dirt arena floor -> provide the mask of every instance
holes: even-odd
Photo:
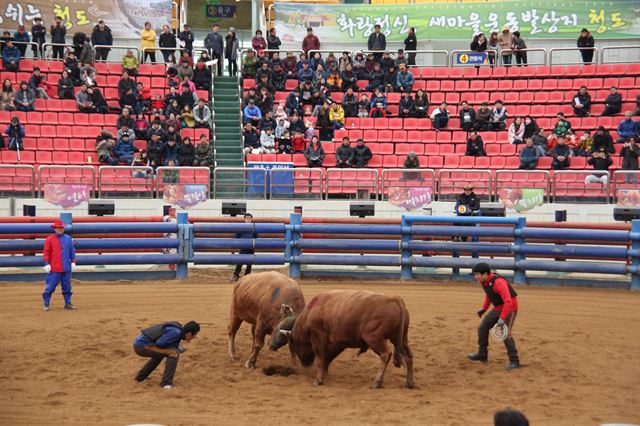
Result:
[[[404,390],[405,368],[388,367],[384,389],[369,390],[379,362],[370,351],[356,358],[356,350],[347,350],[332,363],[325,386],[312,386],[313,370],[296,366],[296,374],[286,377],[267,377],[259,370],[246,370],[243,361],[249,355],[250,329],[245,323],[238,334],[237,348],[243,362],[228,361],[226,328],[232,285],[227,282],[230,272],[219,270],[197,270],[187,282],[74,282],[76,312],[62,310],[62,296],[56,292],[50,313],[41,311],[41,284],[0,283],[0,425],[124,425],[143,422],[170,425],[273,425],[341,424],[491,425],[493,411],[507,407],[521,409],[534,425],[593,425],[618,422],[640,423],[640,294],[622,290],[520,287],[520,310],[514,330],[523,368],[515,371],[504,371],[507,360],[503,345],[492,343],[488,365],[469,363],[463,356],[475,350],[477,318],[475,314],[482,301],[482,292],[470,284],[446,283],[304,279],[301,284],[307,300],[325,289],[364,289],[403,296],[411,315],[409,342],[413,350],[417,390]],[[132,341],[141,328],[165,320],[191,320],[198,320],[204,328],[180,359],[174,389],[167,391],[158,386],[163,365],[144,383],[134,382],[133,376],[145,361],[132,352]],[[257,365],[289,365],[288,351],[273,352],[263,351]]]

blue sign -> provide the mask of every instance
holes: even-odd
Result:
[[[248,182],[247,191],[250,194],[262,193],[265,184],[267,193],[280,194],[293,194],[294,188],[294,167],[293,163],[277,162],[251,162],[246,166],[250,168],[266,170],[266,174],[260,171],[253,172],[248,170],[247,175]],[[274,169],[291,169],[291,171],[270,173]],[[264,181],[266,177],[266,185]]]
[[[486,52],[460,52],[455,54],[456,56],[456,64],[461,65],[481,65],[488,64],[488,57]]]

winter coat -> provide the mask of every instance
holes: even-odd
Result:
[[[60,44],[65,44],[66,28],[65,26],[61,24],[60,26],[55,25],[51,25],[50,30],[51,39],[51,43]]]
[[[629,170],[638,170],[639,168],[638,158],[640,153],[640,149],[638,145],[634,145],[633,148],[630,146],[624,146],[620,152],[620,155],[622,159],[622,169]]]
[[[100,30],[99,26],[95,25],[92,32],[91,39],[91,43],[93,46],[100,45],[107,45],[109,46],[113,45],[113,38],[111,30],[106,24],[104,30]],[[105,48],[108,52],[111,49]]]

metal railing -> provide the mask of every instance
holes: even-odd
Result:
[[[154,198],[155,192],[155,183],[154,170],[150,167],[138,166],[134,167],[128,166],[101,166],[98,170],[98,192],[100,199],[104,196],[109,196],[141,198]]]
[[[50,60],[58,60],[63,61],[64,59],[64,51],[65,49],[72,50],[75,48],[72,44],[60,43],[45,43],[42,45],[43,57]],[[53,58],[53,47],[63,47],[63,57],[61,58]],[[51,55],[48,55],[48,49],[50,49],[50,51]]]
[[[470,184],[474,186],[474,192],[479,196],[486,196],[490,200],[493,194],[492,185],[493,179],[491,170],[465,169],[440,169],[437,174],[438,186],[438,200],[443,201],[455,194],[456,195],[463,191],[463,185]],[[487,176],[483,180],[482,176]]]
[[[206,187],[207,198],[210,198],[210,193],[209,189],[210,185],[210,167],[187,167],[183,166],[179,167],[174,167],[164,166],[156,168],[156,191],[157,197],[160,197],[163,192],[165,185],[173,185],[177,184],[182,185],[202,185]],[[175,176],[173,173],[169,176],[168,172],[175,172]],[[176,178],[174,182],[174,177]]]
[[[610,194],[611,176],[610,172],[602,170],[556,170],[553,175],[552,184],[552,195],[554,202],[567,199],[584,202],[603,199],[609,204],[611,200]],[[597,176],[601,177],[606,175],[606,182],[598,183],[587,181],[588,176]]]
[[[509,53],[513,56],[511,59],[511,64],[508,66],[520,66],[517,64],[515,56],[518,52],[525,52],[527,57],[527,65],[537,66],[539,65],[546,66],[548,62],[548,56],[546,48],[527,48],[525,49],[520,49],[516,50],[506,49],[501,50],[498,55],[500,63],[503,67],[504,66],[502,53],[506,52]],[[543,53],[541,62],[532,62],[530,53],[534,53],[537,52],[541,52]]]
[[[91,196],[94,198],[96,191],[95,169],[91,166],[87,166],[47,165],[43,165],[39,167],[37,174],[38,180],[38,196],[43,198],[43,186],[49,184],[91,184]],[[63,173],[51,173],[56,170]],[[86,181],[90,175],[91,182]],[[87,174],[84,172],[90,172]]]
[[[503,187],[502,183],[509,184],[504,186],[505,187],[511,189],[517,188],[521,189],[528,188],[544,189],[544,195],[548,203],[551,199],[551,172],[544,170],[495,170],[494,189],[494,194],[495,200],[498,200],[499,190]],[[544,180],[531,180],[529,175],[542,175]],[[499,180],[501,176],[508,176],[511,175],[511,178],[504,181]],[[516,177],[521,176],[521,178]]]
[[[27,59],[26,56],[26,49],[27,51],[30,45],[32,50],[34,45],[36,48],[36,52],[38,49],[39,44],[35,42],[30,41],[30,42],[19,41],[11,40],[13,45],[26,45],[25,56],[21,57],[21,59]],[[37,57],[33,57],[33,59],[38,59]]]
[[[628,203],[626,201],[627,196],[622,199],[621,194],[627,191],[640,191],[640,170],[615,170],[612,176],[612,202],[623,205],[638,205],[640,200],[630,199]]]
[[[384,200],[388,199],[389,193],[389,188],[398,187],[406,188],[418,186],[425,186],[425,183],[430,184],[432,190],[432,194],[435,194],[437,188],[436,185],[436,173],[434,169],[415,169],[394,168],[390,169],[383,169],[382,171],[380,183],[380,191],[381,199]]]
[[[96,45],[92,47],[95,49],[110,49],[111,51],[116,50],[125,50],[124,55],[120,56],[118,60],[110,59],[105,60],[107,61],[97,61],[95,62],[117,63],[121,63],[124,56],[126,56],[127,51],[130,50],[134,53],[136,57],[140,62],[140,48],[134,46],[108,45]],[[111,52],[109,52],[109,56],[111,56]]]
[[[261,168],[239,167],[218,167],[214,169],[213,178],[213,198],[230,198],[234,199],[241,198],[266,199],[267,193],[268,179],[267,170]]]
[[[593,56],[592,60],[590,64],[597,64],[599,56],[598,48],[594,47],[587,47],[583,48],[579,47],[561,47],[557,48],[551,48],[548,53],[548,61],[547,61],[550,66],[554,66],[554,53],[559,52],[564,52],[575,51],[579,53],[582,51],[593,51]],[[565,53],[561,55],[562,62],[555,63],[555,65],[573,65],[580,64],[580,65],[584,63],[581,56],[579,61],[572,61],[564,60],[566,57]]]
[[[331,195],[337,193],[351,196],[355,196],[359,199],[370,199],[372,195],[377,199],[378,193],[378,170],[374,168],[327,168],[325,175],[325,191],[327,198]]]
[[[17,193],[27,193],[32,197],[36,197],[36,172],[34,167],[30,165],[14,165],[0,164],[0,193],[14,194]],[[13,170],[13,172],[2,172],[5,170]],[[25,172],[21,174],[20,169]]]
[[[600,49],[600,53],[599,60],[601,64],[629,63],[635,63],[640,62],[640,45],[630,45],[626,46],[605,46]],[[631,58],[629,53],[623,60],[606,60],[606,53],[615,50],[620,50],[622,49],[630,53],[629,50],[634,49],[638,50],[637,54],[635,58]]]
[[[316,199],[318,200],[323,198],[323,190],[324,176],[323,169],[319,168],[295,167],[297,168],[274,168],[269,171],[270,175],[269,196],[270,199]],[[287,174],[289,174],[290,182],[282,182],[287,178]],[[282,178],[278,175],[284,175]]]
[[[140,64],[143,64],[144,58],[146,52],[154,52],[158,51],[160,52],[165,51],[169,51],[174,52],[174,58],[176,62],[176,67],[177,65],[178,59],[175,54],[176,50],[178,52],[180,51],[179,47],[145,47],[141,49],[140,54],[139,60]],[[161,64],[166,63],[164,60],[164,56],[163,57],[161,53],[162,59],[163,59],[161,63],[156,55],[155,61],[151,61],[147,63],[154,64]]]

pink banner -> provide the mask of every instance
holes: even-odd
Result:
[[[163,186],[163,201],[168,204],[175,205],[185,209],[190,208],[208,199],[207,189],[207,185],[189,184],[185,185],[179,184],[171,184]]]
[[[91,193],[92,189],[91,185],[85,184],[44,184],[44,196],[45,200],[55,205],[62,207],[66,209],[78,206],[89,201],[91,197]]]
[[[407,210],[414,210],[431,203],[432,199],[432,187],[389,187],[389,202],[394,205],[401,207]]]
[[[616,193],[617,204],[621,206],[640,206],[640,190],[633,190],[630,189],[626,190],[617,190]]]

